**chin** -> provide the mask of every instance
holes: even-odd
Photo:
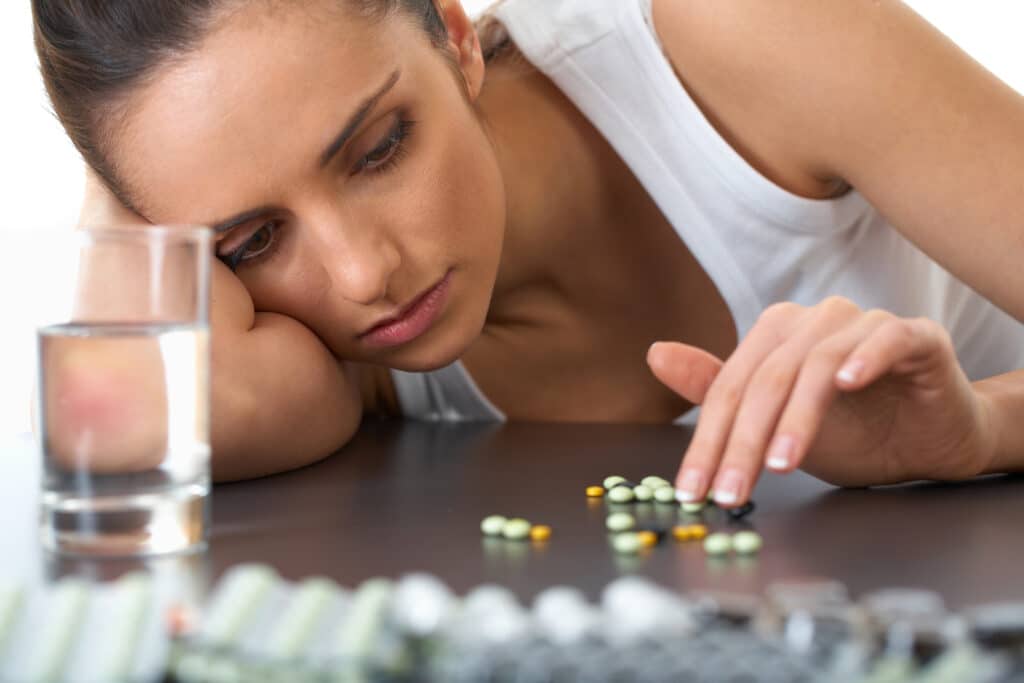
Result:
[[[408,372],[426,372],[444,367],[459,359],[479,336],[482,329],[484,316],[480,316],[481,320],[479,324],[474,325],[455,320],[449,321],[442,320],[434,327],[426,332],[420,337],[387,354],[380,362],[388,367]]]

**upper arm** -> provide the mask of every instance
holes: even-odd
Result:
[[[657,30],[683,81],[729,139],[769,176],[794,171],[826,184],[840,179],[856,187],[910,240],[962,280],[1019,319],[1024,320],[1024,270],[1018,266],[1024,256],[1024,98],[993,76],[904,4],[895,0],[778,0],[768,3],[738,1],[655,0]]]

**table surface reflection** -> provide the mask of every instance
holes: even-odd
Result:
[[[416,570],[434,573],[460,593],[487,581],[506,585],[526,601],[550,585],[573,584],[594,599],[611,579],[632,572],[681,591],[718,590],[758,593],[772,581],[824,577],[843,581],[855,596],[874,589],[897,586],[927,588],[940,592],[952,608],[1024,597],[1021,565],[1024,561],[1024,477],[992,477],[964,484],[921,484],[861,490],[838,490],[801,473],[788,476],[765,475],[754,493],[758,508],[748,522],[766,541],[757,559],[710,562],[697,544],[680,544],[669,539],[647,554],[635,557],[615,556],[604,532],[605,502],[586,499],[583,488],[615,473],[636,479],[649,474],[672,475],[691,433],[683,427],[646,425],[440,424],[405,421],[368,421],[348,446],[321,462],[299,470],[262,479],[216,486],[212,498],[212,522],[207,550],[189,555],[141,560],[82,560],[45,554],[37,542],[38,458],[27,438],[0,446],[0,500],[6,532],[0,538],[4,576],[49,581],[71,573],[109,580],[140,566],[167,576],[198,599],[225,570],[239,562],[266,562],[290,580],[321,574],[350,587],[372,576],[397,577]],[[552,525],[555,535],[545,545],[483,538],[477,525],[485,515],[498,513]],[[637,511],[655,523],[670,524],[677,519],[677,507],[650,503]],[[714,512],[710,526],[727,526]]]

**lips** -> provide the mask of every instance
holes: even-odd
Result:
[[[443,278],[408,304],[396,315],[385,318],[366,331],[359,335],[359,339],[368,345],[376,347],[394,346],[406,343],[426,332],[432,325],[443,308],[447,298],[452,271],[448,271]]]

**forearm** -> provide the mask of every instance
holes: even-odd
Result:
[[[986,416],[990,440],[990,455],[983,473],[989,474],[996,473],[1024,472],[1024,369],[986,379],[973,383]]]
[[[327,456],[348,441],[357,429],[362,416],[362,405],[357,383],[311,331],[293,319],[274,314],[257,313],[253,328],[243,334],[215,341],[212,372],[212,437],[214,478],[219,481],[257,477],[303,466]]]

